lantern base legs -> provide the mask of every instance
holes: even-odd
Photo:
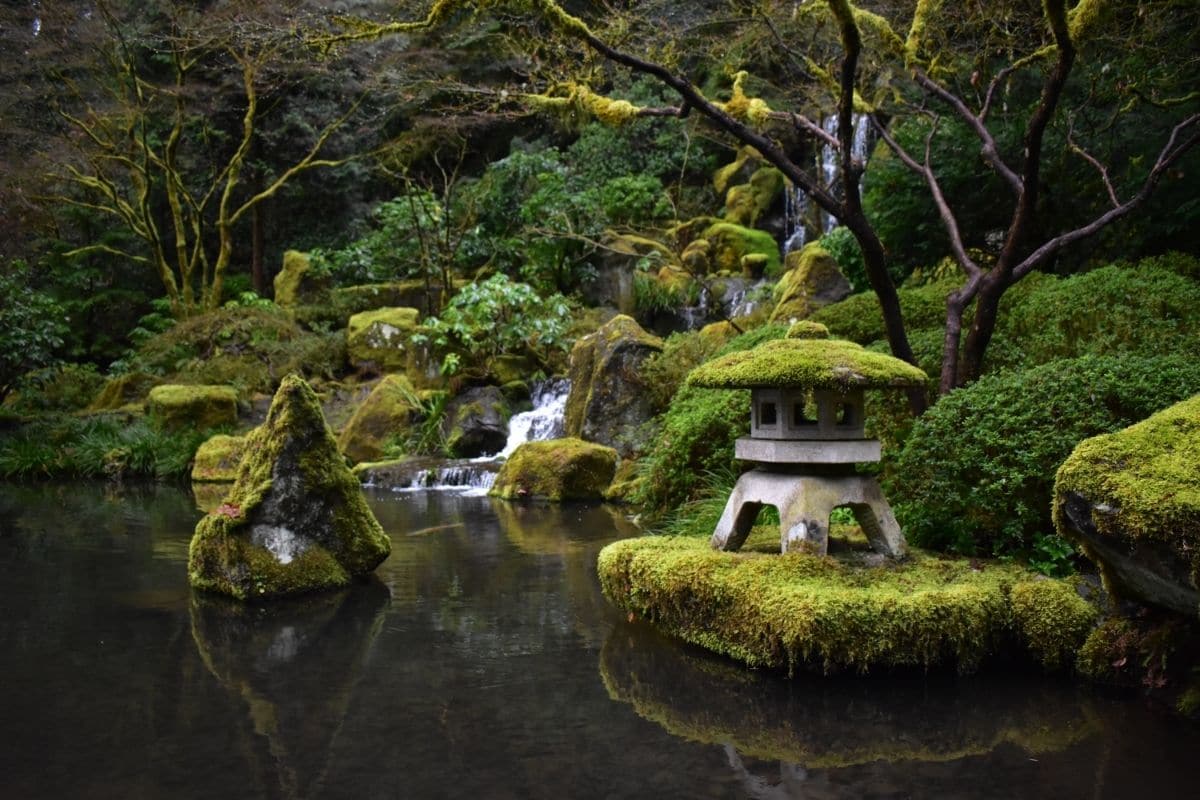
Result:
[[[778,473],[756,468],[742,475],[733,490],[711,539],[712,548],[730,551],[738,550],[746,539],[762,506],[769,505],[778,509],[781,522],[781,552],[804,551],[822,555],[827,554],[830,513],[836,508],[849,507],[875,551],[892,558],[902,558],[906,551],[905,539],[877,481],[873,477],[862,475],[831,476]]]

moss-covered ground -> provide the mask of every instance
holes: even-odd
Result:
[[[916,551],[905,562],[874,565],[866,559],[847,557],[777,554],[776,530],[760,526],[739,554],[712,550],[705,536],[660,536],[623,540],[607,546],[599,555],[599,575],[605,595],[622,610],[649,621],[668,634],[751,665],[784,669],[855,670],[948,666],[967,673],[991,657],[1022,655],[1049,669],[1069,668],[1098,616],[1095,608],[1080,597],[1072,583],[1044,578],[1015,565],[971,559],[946,559]]]

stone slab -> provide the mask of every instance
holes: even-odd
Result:
[[[741,437],[735,442],[735,457],[744,461],[778,464],[844,464],[878,462],[881,457],[881,445],[878,440],[868,439],[838,440],[784,440]]]

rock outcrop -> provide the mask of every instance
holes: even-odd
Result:
[[[501,451],[507,442],[509,422],[511,411],[501,389],[495,386],[482,386],[469,389],[450,400],[446,408],[444,424],[446,450],[452,456],[458,458],[470,458],[495,454]]]
[[[303,303],[327,299],[329,291],[329,279],[316,274],[312,269],[309,254],[289,249],[284,253],[282,265],[273,282],[275,303],[280,307],[290,309]]]
[[[771,316],[771,321],[787,322],[805,319],[822,307],[841,301],[851,294],[851,286],[830,254],[817,243],[813,242],[798,251],[790,252],[785,261],[786,271],[773,291],[776,306]]]
[[[651,418],[653,411],[650,394],[640,373],[642,361],[662,349],[662,340],[644,331],[631,317],[619,315],[591,334],[580,339],[571,351],[569,373],[572,388],[566,404],[565,430],[568,435],[616,448],[623,455],[629,455],[637,449],[636,433],[638,428]]]
[[[1054,496],[1054,520],[1060,533],[1078,544],[1085,554],[1097,564],[1109,590],[1117,595],[1170,609],[1195,618],[1200,612],[1200,476],[1200,395],[1168,408],[1124,430],[1083,440],[1057,471]]]
[[[619,458],[616,451],[611,448],[573,438],[528,442],[518,447],[501,468],[489,494],[504,499],[534,499],[554,501],[585,500],[599,500],[612,482]]]
[[[236,482],[222,504],[204,517],[196,527],[189,552],[189,578],[192,586],[246,600],[272,598],[346,586],[356,577],[368,574],[390,554],[390,542],[365,502],[358,482],[346,466],[327,427],[314,391],[299,377],[291,374],[282,382],[264,424],[249,435]]]
[[[342,453],[355,462],[377,461],[384,456],[387,440],[407,431],[417,411],[414,388],[403,375],[386,375],[375,387],[350,418],[338,438],[338,446]]]

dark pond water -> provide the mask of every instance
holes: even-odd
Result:
[[[631,532],[619,515],[603,507],[527,508],[441,493],[369,495],[395,549],[374,582],[350,592],[283,606],[244,609],[190,593],[185,576],[187,542],[198,513],[189,493],[169,488],[116,490],[87,486],[0,487],[0,798],[758,798],[897,797],[1061,798],[1194,797],[1200,730],[1145,708],[1136,698],[1114,697],[1032,677],[788,679],[742,669],[666,641],[616,615],[600,594],[594,572],[595,555],[604,544]]]

